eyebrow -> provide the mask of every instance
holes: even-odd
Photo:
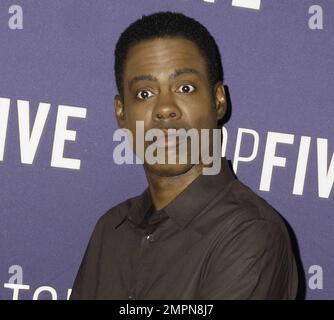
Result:
[[[190,68],[184,68],[180,69],[176,69],[173,73],[169,75],[169,80],[172,80],[181,75],[186,74],[195,74],[199,76],[200,78],[200,73],[196,69]],[[143,80],[145,80],[157,82],[158,80],[157,78],[149,74],[145,75],[141,75],[133,77],[128,83],[129,87],[130,87],[136,82]]]

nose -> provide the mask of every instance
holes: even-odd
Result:
[[[164,120],[177,120],[181,118],[181,112],[177,105],[171,99],[165,98],[164,100],[160,99],[159,98],[158,104],[155,108],[153,112],[153,120],[158,122]]]

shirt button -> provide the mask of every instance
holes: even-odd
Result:
[[[135,300],[135,297],[131,295],[130,294],[128,298],[131,300]]]
[[[154,240],[153,234],[150,234],[146,236],[146,239],[151,242],[155,241]]]

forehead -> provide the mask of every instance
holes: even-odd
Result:
[[[193,41],[180,37],[175,37],[171,38],[158,38],[142,41],[130,48],[126,58],[124,72],[124,80],[137,74],[153,74],[159,76],[179,68],[194,68],[204,76],[207,77],[207,66],[204,58],[197,45]]]

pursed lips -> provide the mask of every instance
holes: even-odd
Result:
[[[164,129],[160,129],[164,132],[164,137],[158,137],[156,141],[156,145],[158,148],[173,147],[174,147],[187,141],[187,137],[186,132],[175,132],[175,130]]]

